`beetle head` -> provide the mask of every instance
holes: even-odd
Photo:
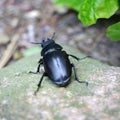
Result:
[[[55,43],[54,39],[53,39],[55,34],[55,32],[52,37],[52,38],[47,38],[47,40],[45,40],[43,39],[41,43],[36,43],[32,42],[30,43],[36,44],[40,44],[42,48],[43,48],[41,52],[41,56],[43,56],[48,53],[52,51],[58,50],[62,50],[62,47],[58,44]]]
[[[47,38],[46,42],[44,39],[42,42],[43,43],[40,43],[42,48],[44,48],[51,44],[54,44],[55,43],[53,39]]]
[[[41,44],[41,47],[44,48],[49,45],[51,44],[55,44],[54,39],[53,41],[55,34],[55,32],[54,32],[51,38],[47,38],[47,41],[43,40]]]
[[[53,39],[55,35],[55,33],[54,31],[52,38],[47,38],[46,42],[44,39],[43,39],[41,43],[33,42],[30,43],[34,44],[40,44],[42,48],[44,48],[51,44],[55,44],[54,40]]]

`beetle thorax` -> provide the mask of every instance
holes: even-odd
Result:
[[[49,41],[44,42],[42,48],[43,48],[41,52],[41,56],[43,56],[54,51],[59,50],[61,51],[62,49],[62,47],[54,42],[54,41],[50,39]]]

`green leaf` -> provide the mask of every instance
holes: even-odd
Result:
[[[95,1],[93,0],[84,0],[83,4],[81,6],[80,11],[78,16],[80,20],[81,20],[84,25],[84,26],[88,26],[92,24],[96,23],[95,10]]]
[[[95,4],[95,8],[96,18],[108,18],[114,14],[119,7],[119,0],[96,0]]]
[[[82,22],[84,25],[84,26],[88,26],[96,23],[97,19],[102,18],[108,18],[112,16],[119,7],[118,2],[118,0],[84,0],[83,4],[81,6],[78,17],[79,17],[79,18]]]
[[[78,15],[78,17],[84,25],[85,26],[89,26],[96,23],[97,19],[102,18],[108,18],[112,16],[116,11],[119,7],[119,0],[55,0],[56,3],[61,5],[65,5],[73,9],[74,9],[79,12]]]
[[[113,26],[108,27],[107,32],[107,36],[109,37],[114,41],[120,41],[120,22],[117,23],[112,25]]]

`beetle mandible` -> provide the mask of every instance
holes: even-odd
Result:
[[[63,87],[67,86],[70,82],[70,80],[72,72],[72,67],[74,72],[75,78],[75,80],[79,82],[80,83],[86,83],[84,84],[88,85],[88,82],[84,81],[80,81],[78,78],[77,74],[76,73],[76,69],[74,64],[70,62],[69,57],[70,56],[77,60],[80,60],[85,58],[89,56],[87,56],[81,59],[73,55],[65,53],[67,52],[63,50],[62,46],[58,45],[60,44],[54,43],[56,42],[53,40],[55,32],[52,37],[53,38],[47,38],[46,42],[44,39],[41,43],[35,43],[31,42],[34,44],[40,44],[42,48],[41,53],[42,58],[40,59],[38,63],[40,64],[38,66],[36,72],[29,71],[31,72],[29,73],[33,73],[36,74],[40,72],[40,66],[42,65],[44,66],[44,70],[45,70],[40,79],[40,81],[39,81],[37,90],[35,91],[35,95],[39,90],[39,89],[41,86],[42,81],[44,77],[44,76],[48,76],[51,81],[58,86]]]

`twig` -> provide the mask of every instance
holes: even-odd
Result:
[[[12,56],[16,48],[17,43],[18,41],[19,35],[17,34],[15,34],[11,40],[11,41],[4,53],[3,56],[0,61],[0,69],[5,66],[8,62],[9,60]]]

